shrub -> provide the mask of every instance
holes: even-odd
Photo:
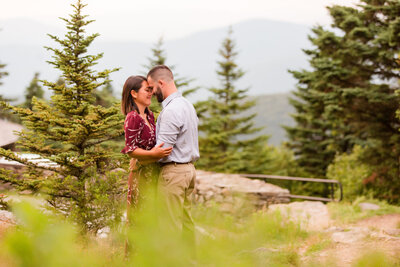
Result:
[[[372,172],[371,168],[367,165],[361,162],[360,158],[363,153],[363,149],[359,146],[355,146],[351,154],[345,154],[337,155],[334,160],[333,163],[328,166],[327,175],[328,178],[340,181],[343,187],[343,196],[345,200],[353,200],[357,197],[368,193],[367,189],[363,183],[363,180],[370,176]]]

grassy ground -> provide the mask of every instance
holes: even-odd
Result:
[[[255,212],[245,201],[235,206],[231,213],[220,213],[218,205],[206,206],[197,206],[193,212],[197,226],[196,256],[186,241],[181,239],[174,233],[158,224],[156,214],[151,207],[157,203],[148,203],[136,216],[132,227],[127,228],[122,225],[110,230],[110,234],[105,239],[91,236],[81,236],[73,224],[63,219],[45,214],[30,204],[22,203],[15,205],[14,211],[20,222],[18,226],[10,227],[7,234],[0,241],[0,266],[200,266],[340,266],[336,254],[324,256],[323,252],[338,250],[337,245],[331,240],[328,232],[306,232],[296,223],[287,221],[278,213]],[[400,208],[376,201],[382,208],[377,211],[362,212],[356,205],[366,199],[359,199],[353,203],[330,203],[328,207],[334,219],[341,225],[355,223],[366,218],[378,215],[400,213]],[[359,254],[349,266],[400,266],[399,258],[388,256],[386,252],[371,247]],[[130,245],[126,255],[125,250],[127,239]],[[371,244],[377,244],[373,239]]]
[[[396,206],[387,204],[386,202],[372,199],[367,199],[363,197],[358,197],[355,201],[351,202],[331,203],[328,204],[328,208],[332,218],[338,223],[342,223],[346,224],[350,223],[354,223],[359,220],[368,218],[374,216],[388,214],[396,214],[396,213],[400,214],[400,206]],[[368,210],[362,211],[358,204],[365,202],[376,204],[380,207],[378,210]]]

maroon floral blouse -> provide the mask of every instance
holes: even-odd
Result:
[[[125,119],[124,127],[125,135],[125,146],[121,152],[126,154],[133,151],[137,148],[148,150],[152,149],[156,145],[155,124],[154,114],[150,110],[147,115],[147,119],[150,125],[150,128],[145,121],[135,110],[128,113]]]

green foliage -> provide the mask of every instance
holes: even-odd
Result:
[[[151,57],[147,57],[148,61],[148,64],[144,65],[143,66],[145,70],[144,74],[147,74],[148,70],[149,70],[155,66],[160,65],[165,65],[166,59],[166,53],[164,47],[164,42],[163,37],[160,37],[151,49],[152,54]]]
[[[10,210],[10,206],[9,202],[5,199],[7,197],[3,194],[0,194],[0,210]]]
[[[33,104],[32,106],[32,101],[33,97],[37,98],[38,99],[43,99],[44,95],[44,92],[42,88],[39,84],[39,73],[35,73],[33,78],[30,83],[30,85],[26,88],[25,95],[25,101],[22,105],[22,107],[27,108],[32,110]]]
[[[7,73],[9,72],[4,71],[3,69],[4,69],[6,65],[5,64],[1,64],[0,62],[0,87],[3,83],[1,80],[2,79],[9,74]]]
[[[23,159],[9,151],[0,148],[0,155],[24,164],[28,167],[23,179],[17,179],[4,171],[0,171],[0,180],[13,183],[21,190],[25,189],[46,194],[48,203],[60,212],[76,221],[82,230],[95,232],[112,221],[120,219],[120,210],[119,205],[122,192],[119,186],[121,178],[125,175],[112,172],[112,170],[120,166],[115,152],[107,148],[106,142],[121,136],[123,132],[122,126],[124,119],[117,104],[108,108],[95,104],[94,90],[109,83],[109,74],[117,69],[97,72],[92,69],[103,54],[87,55],[87,49],[99,34],[85,35],[85,27],[92,22],[82,14],[83,4],[79,0],[73,5],[74,11],[69,20],[64,18],[68,31],[63,40],[55,36],[49,35],[61,48],[46,48],[54,54],[49,64],[61,71],[62,82],[55,82],[43,81],[44,86],[48,87],[53,93],[49,103],[35,98],[32,99],[32,109],[11,106],[4,103],[2,104],[11,109],[20,116],[26,128],[20,135],[20,144],[23,149],[50,161],[55,164],[43,164]]]
[[[325,235],[327,234],[320,234],[316,236],[317,242],[314,243],[307,248],[306,255],[311,255],[315,253],[319,252],[327,248],[332,246],[332,241]]]
[[[253,212],[240,215],[242,211],[239,207],[231,213],[221,213],[219,206],[194,206],[193,214],[197,227],[196,255],[194,259],[184,239],[163,225],[163,214],[156,209],[158,199],[146,198],[141,209],[134,212],[130,227],[126,228],[124,223],[112,227],[108,237],[99,238],[92,235],[80,235],[80,230],[67,220],[33,208],[29,205],[24,203],[12,206],[20,225],[14,228],[10,228],[0,240],[0,261],[7,266],[176,266],[189,266],[195,264],[201,266],[321,266],[319,255],[322,250],[329,249],[332,244],[326,233],[308,233],[300,229],[299,225],[285,218],[278,212]],[[366,199],[360,199],[352,204],[346,203],[331,203],[327,206],[336,219],[344,219],[350,222],[372,215],[399,212],[399,208],[377,201],[367,200],[379,204],[382,210],[363,213],[356,209],[358,203]],[[396,266],[389,257],[374,253],[364,255],[356,261],[357,266]],[[337,259],[331,258],[328,266],[336,266]],[[302,258],[299,252],[305,249],[305,243],[308,248]],[[127,253],[123,253],[128,240]],[[306,262],[300,262],[306,256]]]
[[[229,220],[229,215],[211,211],[205,207],[198,207],[195,212],[197,223],[202,230],[197,232],[196,258],[190,258],[190,251],[186,243],[170,229],[165,228],[157,223],[162,214],[157,214],[154,209],[149,209],[154,199],[143,204],[146,209],[141,209],[135,213],[134,226],[127,229],[123,227],[114,227],[107,238],[102,240],[96,239],[89,235],[79,236],[79,230],[68,222],[37,210],[26,204],[18,205],[13,209],[21,225],[14,230],[9,231],[0,242],[0,260],[10,266],[163,266],[189,266],[196,263],[200,266],[283,266],[299,264],[299,257],[296,250],[308,235],[292,222],[282,219],[279,213],[256,213],[246,217],[242,217],[240,221]],[[124,247],[127,236],[129,241],[128,252],[124,259]]]
[[[389,257],[384,253],[380,251],[373,250],[368,252],[367,252],[361,257],[360,257],[354,265],[354,267],[395,267],[399,266],[399,265],[398,261],[397,263]]]
[[[399,98],[395,93],[399,86],[392,81],[400,78],[398,71],[399,63],[396,58],[400,50],[398,11],[400,11],[400,3],[396,1],[383,1],[361,0],[358,8],[334,6],[328,8],[333,21],[332,26],[336,31],[330,31],[319,26],[313,28],[314,35],[309,38],[315,48],[311,50],[306,50],[312,70],[291,71],[299,83],[292,103],[296,110],[294,117],[297,126],[287,128],[291,145],[301,166],[311,173],[324,176],[327,168],[336,154],[349,153],[355,144],[362,145],[365,149],[362,160],[374,170],[374,178],[366,181],[371,187],[377,188],[375,197],[384,198],[397,203],[400,199],[399,165],[400,147],[399,119],[395,116],[399,105]]]
[[[89,247],[84,248],[82,240],[78,233],[77,229],[69,222],[53,216],[44,214],[26,203],[22,203],[15,206],[13,210],[21,224],[17,228],[9,232],[1,243],[1,250],[2,262],[8,262],[7,266],[29,266],[36,267],[43,266],[100,266],[109,260],[104,257],[99,257],[93,253],[95,251]]]
[[[327,204],[331,218],[338,222],[345,223],[353,223],[359,220],[378,215],[391,214],[396,213],[400,213],[400,207],[388,204],[387,202],[369,198],[363,196],[359,197],[352,202],[340,202],[342,203],[332,202]],[[368,210],[362,211],[358,204],[365,202],[376,204],[381,208],[377,210]]]
[[[271,146],[268,153],[271,160],[269,164],[264,166],[264,170],[260,173],[271,174],[285,176],[299,176],[301,177],[307,175],[298,165],[295,159],[294,154],[287,146],[283,144],[284,145],[278,146]]]
[[[337,180],[341,182],[343,187],[343,196],[345,200],[353,201],[356,197],[368,194],[368,190],[364,184],[364,180],[371,176],[372,172],[371,167],[361,161],[361,158],[363,154],[363,149],[359,146],[354,146],[352,154],[347,154],[337,155],[334,160],[333,163],[328,166],[327,174],[327,178]]]
[[[109,82],[103,86],[101,90],[95,90],[95,99],[96,97],[95,104],[98,105],[99,105],[103,107],[108,108],[117,103],[119,103],[117,99],[114,97],[113,92],[113,88],[110,82]]]
[[[5,119],[16,122],[19,120],[14,116],[2,105],[0,105],[0,119]],[[10,74],[6,71],[4,71],[6,64],[1,64],[0,62],[0,86],[3,85],[2,79],[6,76],[7,76]],[[3,102],[8,102],[13,101],[13,99],[5,98],[1,93],[0,95],[0,103]]]
[[[228,35],[223,42],[219,53],[223,59],[218,62],[219,68],[217,71],[221,84],[220,88],[215,87],[209,89],[213,95],[206,101],[199,103],[197,111],[201,120],[199,126],[200,136],[199,141],[201,157],[197,164],[198,167],[209,170],[231,172],[254,172],[254,169],[269,163],[269,157],[265,153],[269,149],[266,147],[268,136],[263,136],[248,138],[249,135],[256,133],[261,129],[254,127],[252,121],[256,114],[243,116],[243,112],[247,110],[254,105],[255,101],[245,101],[246,96],[248,89],[237,89],[234,84],[245,74],[234,61],[238,53],[235,50],[235,44],[231,37],[232,31],[230,28]],[[264,152],[260,158],[258,151]]]

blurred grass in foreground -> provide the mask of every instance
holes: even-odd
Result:
[[[0,242],[0,266],[121,266],[248,266],[311,266],[314,261],[318,267],[318,257],[306,263],[301,262],[301,258],[298,252],[310,234],[302,230],[297,223],[285,221],[279,213],[254,212],[245,200],[241,203],[237,203],[231,213],[221,213],[218,205],[212,205],[207,207],[199,205],[194,207],[193,213],[197,227],[196,235],[197,239],[195,254],[191,249],[187,242],[176,233],[163,226],[163,216],[157,208],[157,199],[147,199],[140,209],[134,213],[128,228],[124,223],[115,226],[106,238],[95,237],[90,235],[82,236],[78,228],[66,220],[35,208],[30,203],[14,203],[13,210],[17,217],[19,222],[18,226],[10,230]],[[361,257],[355,266],[363,266],[363,262],[368,262],[369,266],[397,266],[387,260],[380,254]],[[314,248],[309,249],[318,251],[330,243],[326,243],[320,249],[317,243]],[[128,252],[125,254],[125,243],[129,241]],[[335,266],[333,259],[328,266]],[[344,215],[351,211],[344,210]]]

